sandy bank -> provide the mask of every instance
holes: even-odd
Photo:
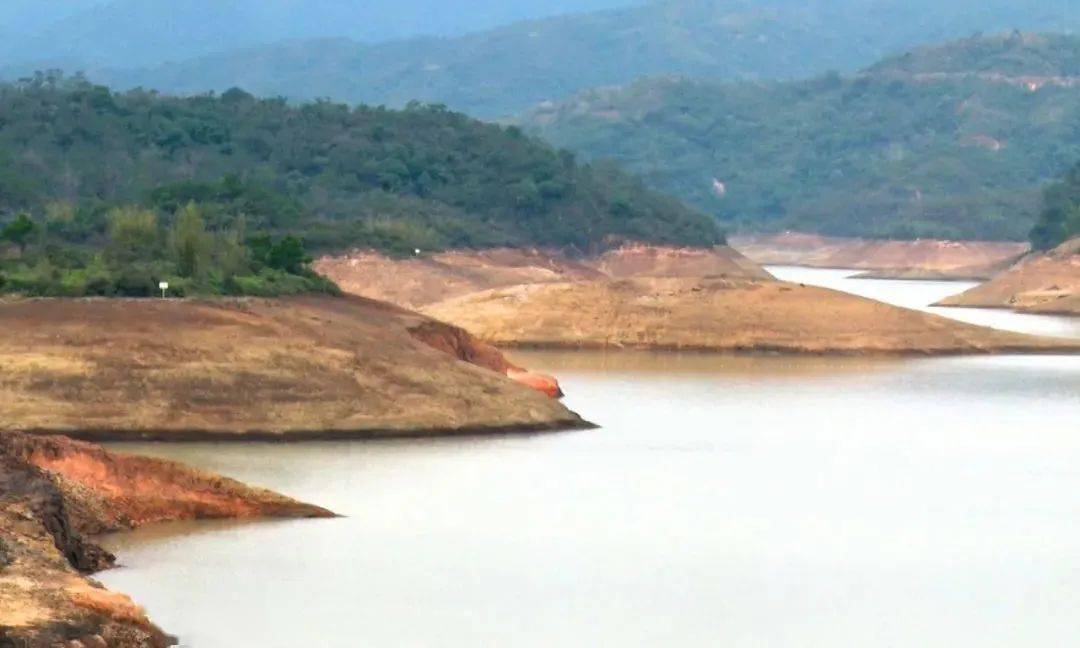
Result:
[[[0,429],[63,433],[89,439],[206,439],[266,438],[292,440],[552,429],[584,425],[581,419],[555,400],[502,376],[513,368],[496,350],[479,343],[463,331],[389,305],[359,298],[312,297],[273,300],[164,301],[94,300],[30,300],[0,304],[0,410]]]
[[[1050,314],[1080,315],[1080,238],[1068,242],[1050,252],[1028,255],[1012,267],[993,277],[990,281],[958,295],[943,300],[940,305],[949,306],[1010,308],[1026,312]]]
[[[666,278],[531,285],[488,291],[450,300],[425,309],[430,315],[463,326],[485,341],[509,347],[572,348],[634,348],[724,351],[766,351],[825,354],[950,354],[1006,352],[1080,352],[1080,342],[1044,339],[982,328],[826,289],[771,281],[729,280],[714,278]]]
[[[732,246],[757,263],[767,265],[793,265],[827,268],[849,268],[869,270],[868,277],[907,279],[978,279],[987,278],[1010,265],[1029,250],[1027,244],[1006,242],[921,240],[910,241],[828,237],[819,235],[788,232],[783,234],[736,237],[731,240]]]
[[[593,257],[574,258],[555,251],[505,249],[483,250],[459,250],[411,258],[395,259],[370,251],[358,251],[340,256],[321,258],[316,264],[317,270],[337,282],[346,292],[393,303],[406,308],[417,309],[451,298],[491,289],[526,284],[571,282],[638,276],[722,276],[732,278],[768,278],[768,274],[757,265],[727,246],[704,249],[662,247],[638,244],[630,244]]]
[[[301,517],[333,517],[329,511],[224,478],[193,470],[172,462],[111,453],[99,447],[60,437],[34,437],[13,433],[0,433],[0,646],[64,646],[68,648],[155,648],[175,643],[147,619],[145,612],[126,596],[106,590],[86,575],[114,566],[115,558],[88,539],[93,534],[130,530],[152,522],[216,518]]]

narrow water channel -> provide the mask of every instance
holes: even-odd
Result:
[[[604,427],[599,430],[537,436],[288,445],[120,445],[121,449],[178,459],[332,508],[348,517],[339,520],[165,526],[107,539],[125,566],[100,578],[145,605],[154,619],[191,647],[518,646],[921,646],[1071,646],[1080,627],[1080,358],[1054,356],[902,359],[817,358],[629,353],[527,353],[515,359],[561,376],[573,408]],[[922,308],[963,285],[846,279],[841,272],[777,269],[776,274]],[[1000,327],[1077,335],[1074,321],[985,311]]]

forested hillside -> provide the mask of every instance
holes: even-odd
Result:
[[[1035,226],[1032,231],[1031,240],[1033,247],[1038,250],[1050,250],[1075,237],[1080,237],[1080,165],[1074,167],[1060,180],[1049,185],[1044,192],[1043,207]]]
[[[557,151],[510,128],[484,124],[442,108],[413,105],[403,112],[322,102],[292,108],[280,100],[261,100],[236,89],[218,97],[166,98],[147,92],[116,94],[80,79],[38,78],[31,82],[0,87],[0,227],[8,243],[0,257],[25,267],[36,250],[52,265],[86,266],[113,243],[126,250],[115,258],[150,262],[186,232],[216,260],[237,252],[268,267],[302,273],[305,255],[298,242],[317,249],[368,246],[399,253],[459,246],[538,245],[596,248],[621,238],[707,246],[721,240],[713,220],[677,202],[646,190],[636,181],[610,167],[577,164],[572,154]]]
[[[831,74],[800,82],[723,84],[667,78],[642,81],[623,88],[590,91],[562,104],[533,111],[524,121],[528,130],[592,158],[613,158],[629,170],[643,175],[651,186],[679,196],[737,229],[761,230],[789,228],[839,235],[1026,239],[1038,213],[1040,188],[1080,159],[1080,84],[1072,76],[1080,38],[1011,35],[980,37],[886,61],[865,73],[847,77]]]
[[[1080,4],[1070,0],[826,0],[810,2],[791,0],[660,0],[633,7],[525,22],[453,38],[431,38],[375,44],[361,40],[319,38],[252,48],[247,41],[233,43],[240,50],[221,53],[160,66],[146,65],[156,59],[135,57],[106,70],[94,65],[91,77],[118,87],[152,87],[185,94],[239,86],[257,93],[303,99],[326,97],[344,101],[401,106],[411,100],[438,102],[479,117],[501,117],[593,87],[625,84],[644,76],[675,74],[709,80],[752,80],[803,79],[831,71],[854,72],[886,56],[917,45],[964,37],[981,30],[992,33],[1014,29],[1063,31],[1080,28]],[[128,43],[127,37],[114,39],[103,29],[95,41]],[[448,4],[446,10],[467,15],[476,9]],[[195,41],[199,30],[166,45]],[[204,30],[214,29],[215,20],[202,22]],[[350,35],[330,29],[325,37]],[[144,31],[158,43],[157,30]]]

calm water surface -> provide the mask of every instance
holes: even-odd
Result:
[[[540,436],[298,445],[124,445],[122,449],[175,458],[330,507],[348,518],[325,521],[169,525],[108,539],[127,568],[101,575],[106,584],[131,594],[188,647],[515,646],[1073,646],[1080,629],[1080,358],[1051,356],[918,359],[840,359],[657,354],[529,353],[515,359],[561,376],[572,407],[603,426],[601,430]],[[921,307],[964,286],[923,282],[848,281],[836,271],[780,270],[786,278],[872,293],[876,297]],[[1072,322],[981,310],[1001,327],[1077,332]]]

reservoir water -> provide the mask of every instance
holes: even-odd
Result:
[[[120,449],[174,458],[332,508],[346,518],[322,521],[166,525],[106,539],[125,567],[100,576],[108,586],[130,594],[187,647],[517,646],[869,646],[1072,646],[1080,629],[1080,358],[1060,356],[880,359],[628,353],[518,353],[514,359],[562,378],[570,406],[603,427],[599,430],[530,436],[290,445],[117,445]],[[778,268],[776,274],[921,308],[965,286],[953,283],[851,280],[843,272]],[[1002,327],[1080,336],[1076,320],[982,311],[960,314]]]

